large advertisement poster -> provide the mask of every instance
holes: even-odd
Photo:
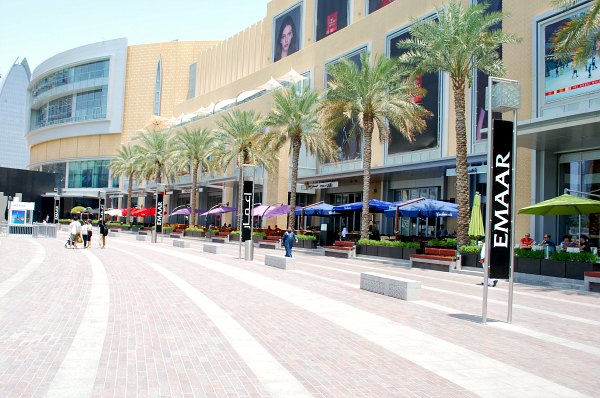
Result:
[[[544,56],[545,77],[544,82],[544,90],[546,102],[552,102],[567,99],[576,96],[586,94],[600,90],[600,70],[597,65],[600,61],[597,59],[600,52],[600,40],[596,42],[596,47],[594,52],[590,54],[584,65],[576,66],[571,62],[561,62],[554,59],[553,54],[553,38],[557,32],[579,14],[571,14],[571,15],[553,23],[546,25],[543,29],[545,49]]]
[[[317,41],[347,26],[348,24],[348,0],[317,0],[317,16],[316,39]]]
[[[300,49],[301,39],[302,20],[301,19],[301,2],[289,10],[275,18],[274,25],[274,53],[273,58],[274,62],[294,53]]]
[[[362,135],[353,130],[353,126],[358,125],[358,120],[350,120],[345,126],[340,129],[334,138],[338,148],[336,158],[339,161],[354,160],[362,158]],[[366,50],[366,47],[342,57],[348,59],[360,68],[361,67],[360,54]],[[339,62],[341,58],[326,65],[326,71],[332,66]],[[329,82],[332,78],[330,74],[326,72],[326,82]]]
[[[388,154],[395,154],[432,148],[436,147],[438,143],[439,113],[440,77],[440,73],[430,73],[420,77],[418,81],[421,87],[425,89],[426,95],[421,98],[415,98],[415,101],[420,102],[423,107],[432,113],[431,117],[426,119],[426,129],[421,133],[415,134],[413,142],[409,142],[398,129],[390,125],[390,139],[388,143]],[[400,40],[408,39],[410,36],[410,32],[406,32],[390,38],[389,49],[391,58],[400,56],[405,50],[398,49],[397,44]]]
[[[368,0],[368,12],[369,14],[386,6],[395,1],[396,0]]]

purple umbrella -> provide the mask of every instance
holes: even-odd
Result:
[[[252,216],[258,216],[263,217],[265,212],[266,212],[270,209],[280,205],[259,205],[255,207],[254,207],[252,211]]]
[[[192,212],[190,207],[186,207],[179,209],[171,213],[170,216],[179,215],[190,215]],[[195,211],[198,215],[204,211],[199,209]]]
[[[220,206],[203,213],[200,214],[200,216],[204,216],[212,214],[221,214],[236,211],[237,209],[232,207],[222,206]]]
[[[263,217],[272,217],[284,215],[288,215],[290,211],[290,206],[288,205],[281,205],[276,207],[272,207],[264,212]],[[296,205],[296,209],[301,209],[301,207]]]

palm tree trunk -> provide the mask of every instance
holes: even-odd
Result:
[[[373,120],[367,119],[364,122],[364,130],[363,135],[364,139],[363,158],[363,189],[361,227],[361,239],[368,239],[368,228],[370,221],[369,205],[370,197],[370,187],[371,165],[371,150],[373,126]]]
[[[199,166],[199,162],[195,161],[194,160],[192,168],[192,174],[191,199],[191,212],[189,220],[189,225],[192,226],[196,225],[196,220],[197,214],[196,209],[197,205],[196,200],[197,178],[198,170]]]
[[[470,190],[467,171],[467,139],[465,117],[465,81],[453,81],[453,86],[456,117],[456,179],[456,199],[458,206],[457,238],[459,247],[463,245],[468,245],[469,241],[468,235],[469,215],[469,200]]]
[[[128,196],[127,203],[127,212],[128,220],[126,221],[129,221],[129,217],[131,216],[130,211],[131,213],[132,201],[133,183],[134,175],[132,172],[129,176]]]
[[[291,184],[290,191],[290,199],[289,203],[290,207],[290,212],[288,218],[288,227],[294,228],[295,220],[296,195],[297,189],[298,168],[299,160],[299,154],[301,146],[301,140],[298,138],[293,141],[292,146],[292,172],[290,184]]]

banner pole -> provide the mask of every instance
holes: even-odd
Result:
[[[513,298],[514,296],[514,259],[515,237],[516,222],[515,209],[516,198],[515,195],[517,159],[517,110],[513,110],[513,140],[512,151],[513,155],[511,172],[512,176],[512,180],[511,185],[512,191],[511,195],[512,199],[511,208],[511,235],[510,258],[509,281],[508,306],[507,313],[507,323],[512,323]]]

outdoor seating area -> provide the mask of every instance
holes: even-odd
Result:
[[[424,254],[410,254],[410,267],[434,270],[446,272],[450,272],[461,267],[457,261],[457,251],[453,249],[425,248]]]
[[[349,258],[356,257],[356,247],[354,242],[346,241],[335,241],[333,246],[323,246],[325,256],[343,258]]]

